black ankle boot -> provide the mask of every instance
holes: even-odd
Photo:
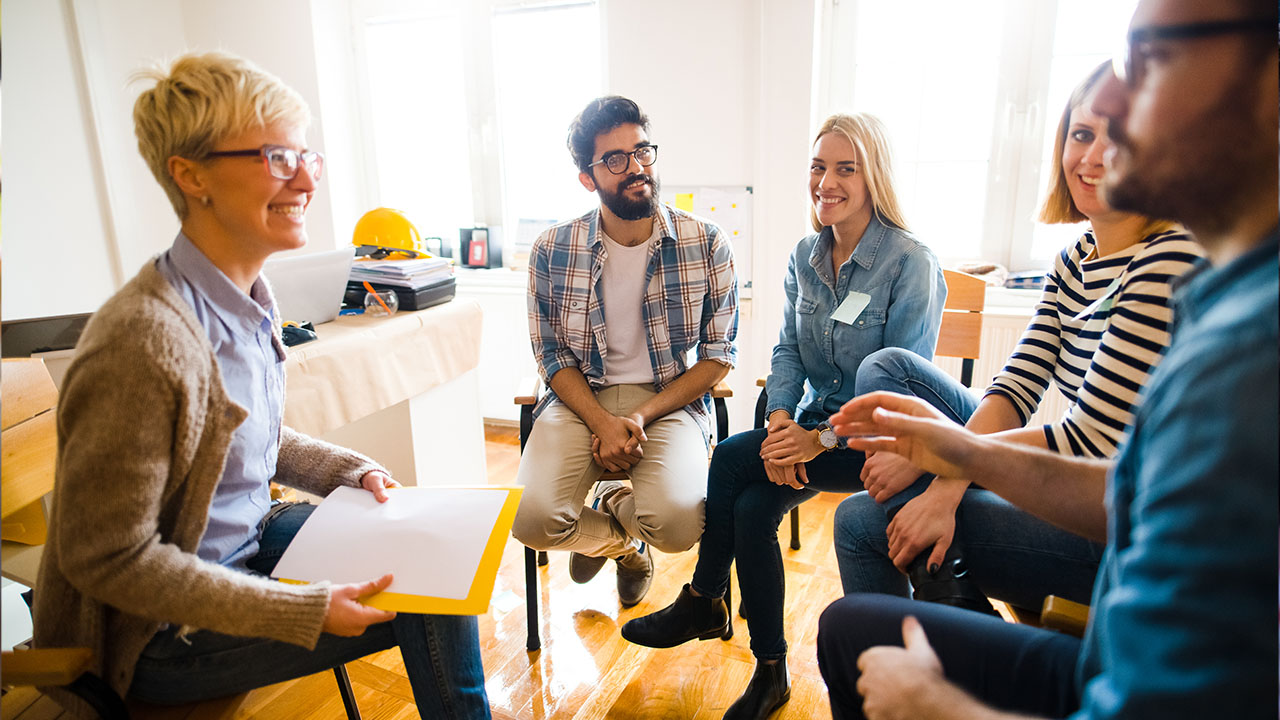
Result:
[[[987,598],[977,587],[975,582],[970,578],[962,554],[962,549],[953,541],[939,567],[932,573],[927,566],[930,550],[923,551],[908,567],[908,576],[913,589],[913,599],[921,601],[934,602],[993,615],[997,614]]]
[[[726,633],[729,621],[728,609],[722,598],[699,597],[692,594],[690,587],[687,583],[677,598],[670,606],[646,616],[640,617],[625,623],[621,629],[622,636],[631,643],[654,648],[670,648],[696,638],[704,640],[720,637]]]
[[[724,716],[724,720],[765,720],[789,700],[790,694],[790,682],[785,657],[772,664],[757,660],[756,667],[752,677],[742,696],[729,707]]]

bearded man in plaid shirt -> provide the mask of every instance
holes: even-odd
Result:
[[[549,228],[534,243],[530,260],[528,308],[532,348],[548,392],[535,409],[536,420],[525,447],[517,479],[526,488],[512,534],[530,548],[571,550],[570,575],[579,584],[591,580],[609,558],[617,561],[618,598],[626,608],[641,601],[650,586],[654,566],[649,546],[668,552],[687,551],[702,534],[710,426],[709,391],[734,365],[738,295],[730,242],[716,225],[658,203],[657,146],[649,141],[650,119],[629,99],[611,95],[592,101],[572,122],[567,143],[585,189],[598,194],[602,205],[582,217]],[[627,471],[632,486],[616,481],[596,482],[605,471]]]

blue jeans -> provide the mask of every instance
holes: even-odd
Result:
[[[989,491],[970,487],[957,510],[955,541],[961,544],[971,578],[985,595],[1025,609],[1039,611],[1045,596],[1051,594],[1088,604],[1103,546],[1060,529],[1022,511]],[[868,592],[907,596],[907,580],[889,560],[886,530],[891,514],[926,489],[934,476],[927,474],[882,505],[863,492],[847,499],[837,508],[835,524],[835,547],[845,593]],[[920,397],[962,423],[976,410],[976,401],[966,388],[919,355],[889,347],[868,357],[859,368],[859,388],[891,390]]]
[[[845,492],[861,490],[860,473],[865,454],[852,450],[835,450],[821,454],[805,464],[809,483],[804,490],[774,484],[767,478],[759,452],[768,430],[760,429],[735,434],[715,447],[708,478],[705,523],[696,567],[691,584],[694,590],[705,596],[722,597],[728,586],[731,564],[736,557],[742,600],[747,608],[751,651],[763,661],[784,658],[787,650],[783,627],[785,586],[783,562],[777,536],[778,526],[787,512],[822,491]],[[801,423],[812,429],[817,422]]]
[[[890,391],[923,399],[958,424],[965,424],[978,406],[978,400],[969,389],[918,354],[901,348],[887,347],[867,356],[859,366],[856,384],[856,394],[860,395],[875,391]],[[911,499],[924,492],[935,476],[926,472],[914,483],[884,502],[884,509],[891,514]]]
[[[1056,595],[1081,603],[1089,604],[1103,546],[1039,520],[987,490],[967,489],[957,512],[956,537],[963,539],[962,551],[971,577],[982,594],[1038,613],[1046,595]],[[886,531],[889,522],[883,508],[863,492],[846,499],[836,509],[834,534],[837,560],[845,593],[881,593],[906,597],[908,592],[907,578],[896,569],[889,557]]]
[[[200,629],[181,640],[176,635],[178,628],[172,626],[157,633],[145,648],[137,664],[129,695],[150,703],[168,705],[199,701],[238,693],[319,672],[398,645],[421,718],[490,718],[490,712],[485,689],[476,618],[469,616],[422,615],[399,613],[393,621],[369,626],[361,636],[348,638],[322,633],[314,650],[270,639],[237,637]],[[307,503],[275,507],[264,521],[259,553],[247,563],[252,571],[268,575],[315,506]]]

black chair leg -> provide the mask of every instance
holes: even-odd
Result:
[[[537,562],[538,567],[544,567],[548,565],[549,560],[548,555],[546,551],[538,551]]]
[[[97,675],[86,671],[66,687],[66,689],[81,698],[93,708],[103,720],[129,720],[130,715],[124,702],[115,692],[109,684]]]
[[[793,550],[799,550],[801,546],[799,535],[799,506],[791,509],[790,513],[791,523],[791,531],[790,548]]]
[[[722,641],[727,641],[731,639],[734,633],[732,607],[732,576],[726,588],[724,599],[728,613],[728,620],[726,628],[721,637]]]
[[[537,562],[539,553],[531,548],[525,547],[525,556],[526,603],[527,613],[527,652],[534,652],[540,649],[537,576]],[[545,552],[540,554],[545,558]]]
[[[355,698],[352,686],[345,665],[341,664],[332,667],[337,681],[348,719],[351,720],[361,720],[361,714]]]

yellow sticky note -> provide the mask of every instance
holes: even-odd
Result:
[[[677,193],[675,205],[677,209],[687,212],[693,212],[693,193]]]

